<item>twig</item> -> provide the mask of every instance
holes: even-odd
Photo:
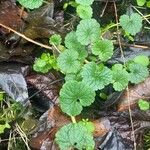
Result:
[[[62,53],[60,51],[54,43],[53,46],[57,51],[58,53]]]
[[[100,13],[100,17],[103,17],[104,14],[107,6],[108,4],[108,0],[107,0],[103,9],[101,15]]]
[[[147,24],[150,24],[150,21],[139,11],[136,7],[132,5],[132,8],[138,12],[143,18],[145,20],[149,23]]]
[[[10,150],[11,146],[11,141],[10,140],[12,137],[12,131],[10,131],[8,143],[7,150]]]
[[[1,26],[6,29],[18,35],[28,41],[34,44],[44,48],[52,50],[52,47],[49,46],[41,43],[33,40],[27,37],[21,33],[17,31],[16,31],[13,29],[1,23],[0,22],[0,26]]]
[[[121,45],[121,38],[120,38],[120,34],[119,33],[120,31],[119,31],[119,22],[118,22],[117,8],[116,8],[116,4],[115,1],[112,2],[114,3],[114,9],[115,9],[116,24],[118,25],[116,27],[117,27],[117,39],[118,39],[119,47],[120,48],[121,56],[123,58],[123,60],[126,60],[124,59],[124,54],[123,53],[122,45]],[[125,62],[125,61],[124,62]]]
[[[29,146],[28,141],[29,140],[25,133],[24,132],[16,122],[16,129],[17,131],[20,135],[26,146],[27,150],[31,150]]]
[[[141,45],[133,44],[121,43],[122,46],[129,47],[139,48],[146,49],[150,48],[149,46]],[[118,45],[120,44],[116,42],[115,42],[112,43]]]
[[[130,103],[129,89],[127,85],[127,92],[128,98],[127,97],[128,101],[129,106],[128,104],[129,108],[128,106],[130,120],[131,124],[133,138],[134,144],[134,150],[136,150],[136,142],[134,128],[133,124],[132,113]],[[125,60],[122,47],[121,42],[120,36],[119,33],[119,25],[117,25],[117,35],[119,44],[120,52],[121,50],[121,55],[124,61],[124,67],[125,65]],[[116,23],[118,24],[118,20],[117,9],[115,1],[113,1],[114,5],[116,19]]]

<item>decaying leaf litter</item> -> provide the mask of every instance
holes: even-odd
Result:
[[[75,15],[73,7],[69,7],[68,10],[64,11],[63,6],[66,1],[56,1],[45,4],[39,8],[32,11],[24,10],[22,12],[21,6],[13,0],[0,0],[0,24],[5,25],[0,28],[0,49],[1,53],[0,62],[0,74],[1,78],[0,83],[2,89],[6,94],[6,101],[1,108],[1,113],[5,112],[9,112],[9,116],[2,114],[1,123],[4,123],[4,117],[11,120],[11,127],[7,127],[6,131],[1,137],[0,149],[47,149],[47,150],[51,149],[55,150],[59,149],[54,140],[55,134],[60,127],[71,122],[70,118],[61,111],[59,107],[59,92],[64,80],[63,75],[59,72],[53,70],[49,73],[45,74],[41,74],[34,72],[32,68],[35,58],[39,57],[43,51],[47,52],[51,51],[57,55],[58,53],[55,48],[49,45],[47,39],[54,34],[59,34],[64,38],[66,33],[70,32],[79,20]],[[143,82],[136,85],[129,85],[128,89],[120,92],[114,92],[111,86],[108,86],[105,92],[108,96],[106,101],[100,100],[99,93],[97,93],[96,100],[90,107],[84,109],[82,115],[77,117],[78,122],[82,118],[89,118],[94,124],[95,128],[94,135],[94,139],[96,143],[95,148],[105,150],[111,149],[120,150],[120,149],[127,150],[133,149],[134,145],[134,138],[132,134],[131,117],[132,117],[135,136],[136,140],[137,148],[143,149],[143,138],[145,131],[148,132],[150,125],[149,120],[149,111],[143,111],[138,108],[137,103],[139,99],[144,99],[149,100],[149,94],[150,79],[148,78]],[[122,58],[119,47],[118,41],[114,42],[115,48],[115,52],[112,58],[108,61],[108,65],[116,63],[124,63],[124,61],[132,60],[136,56],[140,54],[148,56],[150,55],[149,30],[143,30],[135,36],[135,41],[133,42],[126,37],[121,36],[121,41],[125,59]],[[127,1],[100,1],[93,3],[94,12],[93,16],[102,22],[102,27],[106,30],[105,25],[110,23],[110,21],[115,20],[115,15],[114,2],[116,3],[119,15],[123,12],[129,12],[134,10],[134,7]],[[117,39],[116,28],[104,32],[104,37]],[[21,109],[12,114],[11,108],[15,110],[16,105],[12,103],[10,99],[21,102],[20,108]],[[5,26],[8,27],[21,34],[21,36],[5,28]],[[149,14],[149,8],[141,12],[145,15]],[[131,110],[131,115],[130,117],[128,110],[130,106]],[[18,146],[21,141],[24,146],[20,147]],[[128,102],[128,98],[130,98],[130,103]],[[31,122],[32,126],[28,127]],[[144,23],[148,26],[148,22]]]

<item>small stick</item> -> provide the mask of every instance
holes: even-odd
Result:
[[[6,29],[18,35],[28,41],[34,44],[44,48],[52,50],[52,47],[49,46],[41,43],[33,40],[27,37],[21,33],[17,31],[16,31],[13,29],[1,23],[0,22],[0,26],[1,26]]]
[[[132,115],[132,113],[130,101],[129,90],[128,85],[127,88],[127,96],[128,96],[127,100],[129,105],[128,106],[129,115],[130,119],[131,126],[133,139],[134,143],[134,150],[136,150],[136,143],[135,134],[133,122]],[[122,46],[121,39],[119,33],[119,26],[117,26],[117,35],[120,49],[122,57],[124,62],[124,67],[125,65],[125,60],[123,51]],[[117,25],[118,23],[118,18],[117,9],[116,5],[115,0],[113,2],[114,4],[115,14],[116,20]]]
[[[140,48],[144,49],[148,49],[150,47],[142,45],[132,44],[121,43],[122,46],[129,47]],[[119,43],[117,42],[113,42],[114,44],[119,45]]]

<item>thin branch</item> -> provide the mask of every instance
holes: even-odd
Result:
[[[103,9],[101,15],[100,13],[100,17],[103,17],[104,14],[107,6],[108,4],[108,0],[107,0]]]
[[[131,125],[133,138],[134,144],[134,150],[136,150],[136,144],[135,133],[133,123],[132,114],[130,102],[129,89],[127,85],[127,91],[128,99],[127,97],[128,101],[128,105],[129,107],[128,108],[129,114]],[[117,26],[117,35],[119,44],[120,52],[121,50],[121,55],[124,61],[124,67],[125,65],[125,60],[122,47],[121,42],[120,36],[119,33],[119,25],[118,25]],[[115,1],[113,1],[114,5],[115,12],[116,22],[118,24],[118,19],[117,9]]]
[[[18,35],[28,41],[34,44],[44,48],[52,50],[52,47],[49,46],[41,43],[33,40],[27,37],[21,33],[17,31],[16,31],[13,29],[1,23],[0,22],[0,26],[1,26],[6,29]]]
[[[146,17],[134,6],[131,7],[136,10],[143,18],[143,19],[147,21],[148,24],[150,24],[150,21],[146,18],[148,17]]]
[[[150,48],[149,46],[141,45],[133,44],[121,43],[122,46],[129,47],[139,48],[146,49]],[[119,45],[119,42],[112,42],[114,43],[112,44]]]

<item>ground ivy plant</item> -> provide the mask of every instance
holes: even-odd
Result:
[[[129,83],[135,84],[139,83],[143,81],[148,77],[149,73],[148,68],[149,62],[149,58],[146,56],[138,56],[131,60],[125,64],[115,64],[109,67],[106,65],[108,60],[112,57],[114,49],[113,42],[110,40],[102,38],[100,25],[92,16],[92,10],[91,5],[94,0],[76,0],[76,5],[75,5],[77,14],[81,19],[77,26],[76,31],[72,31],[67,34],[63,42],[60,35],[54,35],[50,38],[49,43],[60,52],[59,56],[57,58],[52,55],[48,54],[42,54],[41,58],[35,59],[34,70],[39,71],[44,73],[57,66],[57,69],[65,75],[65,82],[60,91],[60,98],[59,96],[60,107],[62,111],[71,117],[72,123],[64,126],[56,133],[56,137],[55,141],[59,146],[61,150],[76,149],[82,150],[83,149],[89,150],[93,150],[95,145],[93,137],[94,126],[89,120],[84,120],[77,122],[75,118],[78,115],[82,112],[83,108],[89,106],[94,102],[97,90],[102,90],[107,86],[111,86],[117,91],[122,91],[127,87]],[[129,16],[127,15],[122,15],[120,18],[120,26],[127,32],[133,36],[141,30],[142,24],[142,20],[141,16],[136,13],[134,13]],[[62,42],[64,43],[64,50],[58,50]],[[94,59],[90,60],[90,56],[94,57]]]

